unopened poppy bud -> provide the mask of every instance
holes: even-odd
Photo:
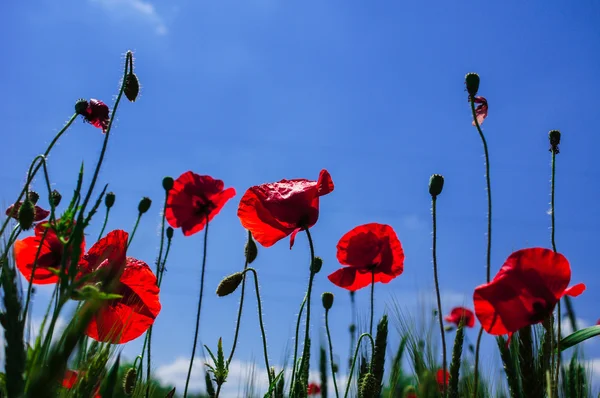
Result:
[[[444,329],[446,332],[450,332],[454,330],[454,326],[450,325],[448,325],[444,327]]]
[[[51,201],[54,207],[56,207],[60,204],[62,197],[62,196],[57,190],[53,190],[51,194]]]
[[[337,373],[338,372],[338,368],[339,368],[337,363],[333,363],[332,366],[332,371],[333,373]]]
[[[131,396],[134,392],[137,379],[137,373],[136,369],[132,367],[133,368],[129,368],[125,374],[123,381],[123,390],[126,396]]]
[[[256,259],[258,253],[258,249],[256,244],[254,240],[251,235],[249,233],[249,237],[247,242],[245,246],[245,255],[247,263],[250,264]]]
[[[166,230],[166,235],[168,240],[172,239],[174,233],[174,229],[172,227],[168,227]]]
[[[27,230],[31,228],[33,224],[35,217],[35,207],[31,200],[27,199],[22,203],[19,209],[18,214],[18,219],[20,226],[23,230]]]
[[[467,91],[471,97],[475,97],[477,94],[479,88],[480,80],[478,74],[474,73],[468,73],[465,78],[465,82]]]
[[[553,130],[549,132],[550,150],[551,153],[558,154],[559,152],[559,147],[561,136],[561,132],[557,130]]]
[[[151,200],[151,199],[147,197],[143,197],[140,201],[138,207],[139,214],[143,214],[147,212],[151,206],[152,201]]]
[[[355,324],[351,324],[349,327],[349,331],[350,333],[354,333],[356,330],[356,326]]]
[[[135,73],[129,72],[125,78],[124,93],[128,100],[134,103],[138,95],[140,86],[139,85],[139,81]]]
[[[429,185],[429,191],[430,195],[434,198],[438,196],[442,191],[444,183],[444,177],[441,175],[437,174],[433,174],[430,178]]]
[[[322,295],[322,301],[323,307],[327,310],[328,310],[332,307],[334,300],[334,296],[332,293],[328,292],[324,292]]]
[[[28,197],[29,199],[34,205],[37,204],[37,203],[39,199],[39,195],[37,192],[33,191],[30,190],[28,193]]]
[[[310,267],[311,272],[315,273],[315,274],[319,272],[320,271],[322,267],[323,261],[320,257],[315,257],[311,265],[311,269]]]
[[[174,182],[173,178],[168,176],[166,177],[164,177],[162,181],[162,185],[165,191],[169,191],[173,188]]]
[[[360,390],[359,396],[366,398],[374,397],[377,395],[378,383],[376,377],[371,373],[366,373],[361,381]]]
[[[243,272],[238,272],[224,278],[220,283],[217,288],[216,292],[218,296],[222,297],[230,294],[234,292],[243,280],[244,276]]]
[[[116,197],[114,193],[112,192],[108,192],[105,197],[105,206],[110,209],[113,206],[115,202]]]
[[[88,101],[84,99],[79,99],[76,101],[75,108],[75,112],[80,115],[84,115],[84,117],[87,113],[87,110],[89,105]]]

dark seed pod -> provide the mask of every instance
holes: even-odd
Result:
[[[135,73],[130,72],[127,75],[125,80],[124,93],[128,100],[134,103],[139,93],[140,86],[139,81]]]

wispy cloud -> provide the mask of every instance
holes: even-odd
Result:
[[[132,17],[136,17],[144,20],[153,26],[157,34],[162,35],[167,34],[168,30],[163,18],[157,11],[153,4],[147,1],[141,0],[91,0],[92,2],[100,5],[112,15],[117,18]]]

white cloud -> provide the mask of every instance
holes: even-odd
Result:
[[[573,333],[573,330],[571,326],[571,323],[568,317],[564,317],[561,322],[561,336],[565,337]],[[578,329],[583,329],[588,327],[591,326],[588,322],[582,319],[578,318],[577,317],[576,321]]]
[[[161,15],[157,11],[153,4],[147,1],[141,0],[91,0],[91,1],[100,5],[115,17],[120,18],[135,16],[139,18],[142,18],[152,25],[158,35],[165,35],[168,31],[167,27]]]
[[[267,374],[264,366],[260,366],[254,363],[234,360],[230,363],[228,378],[221,391],[220,397],[225,398],[233,398],[244,397],[246,392],[246,386],[252,383],[254,391],[254,395],[261,396],[267,391],[269,386]],[[183,392],[185,387],[185,382],[189,366],[189,360],[181,357],[169,364],[161,366],[156,370],[155,375],[164,384],[174,385],[178,391]],[[204,358],[195,357],[189,387],[189,391],[205,391],[205,382],[204,371],[206,370]],[[320,374],[313,370],[310,374],[310,381],[320,383]],[[344,389],[346,379],[338,376],[337,381],[339,390]],[[285,380],[289,382],[291,371],[287,370],[285,374]],[[333,382],[330,378],[328,385],[333,392]],[[275,366],[276,369],[281,369],[281,366]]]

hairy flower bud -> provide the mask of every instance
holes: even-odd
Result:
[[[328,310],[332,307],[334,300],[334,296],[332,293],[328,292],[324,292],[322,295],[322,301],[323,307],[327,310]]]
[[[369,398],[377,396],[376,392],[378,391],[377,381],[376,377],[371,373],[366,373],[362,379],[360,384],[359,391],[359,397],[365,398]]]
[[[311,265],[311,269],[310,267],[311,272],[315,273],[315,274],[319,272],[321,270],[323,262],[322,258],[318,257],[315,257]]]
[[[51,192],[51,202],[55,208],[56,207],[60,204],[60,203],[62,199],[62,196],[56,189]]]
[[[234,292],[243,280],[245,275],[241,272],[237,272],[224,278],[219,284],[216,291],[217,295],[221,297],[228,295]]]
[[[105,205],[109,210],[114,205],[116,197],[114,193],[112,192],[108,192],[105,197]]]
[[[23,230],[27,230],[31,228],[33,224],[35,217],[35,207],[31,200],[26,199],[19,208],[18,215],[18,219],[20,226]]]
[[[557,130],[553,130],[549,132],[550,150],[551,153],[557,154],[561,151],[559,151],[559,147],[561,136],[561,132]]]
[[[124,376],[123,383],[123,390],[126,396],[131,396],[133,393],[135,389],[137,378],[137,373],[136,369],[132,367],[128,369]]]
[[[172,239],[174,231],[175,230],[171,227],[168,227],[166,230],[166,235],[168,240]]]
[[[349,328],[349,332],[351,333],[355,333],[356,329],[356,325],[354,324],[350,324]]]
[[[151,199],[147,197],[143,197],[140,201],[138,206],[138,210],[139,214],[143,214],[147,212],[151,206],[152,201],[151,200]]]
[[[430,178],[429,185],[429,192],[433,198],[437,197],[442,191],[444,183],[444,177],[441,175],[437,174],[433,174]]]
[[[165,177],[164,177],[162,181],[162,185],[165,191],[169,191],[173,188],[174,182],[173,178],[169,176]]]
[[[125,78],[124,93],[127,98],[130,102],[135,102],[139,92],[140,87],[138,78],[135,73],[129,72]]]
[[[28,193],[28,197],[29,199],[34,205],[37,204],[37,203],[39,199],[39,195],[37,192],[30,190]]]
[[[256,259],[258,253],[258,249],[256,244],[250,233],[248,239],[248,240],[245,246],[245,255],[247,263],[250,264]]]
[[[467,91],[471,97],[475,97],[477,94],[479,88],[480,80],[478,74],[474,73],[468,73],[465,78],[465,82]]]
[[[79,115],[83,115],[84,117],[87,113],[87,110],[89,105],[88,101],[84,99],[78,99],[76,102],[75,107],[75,112]]]

